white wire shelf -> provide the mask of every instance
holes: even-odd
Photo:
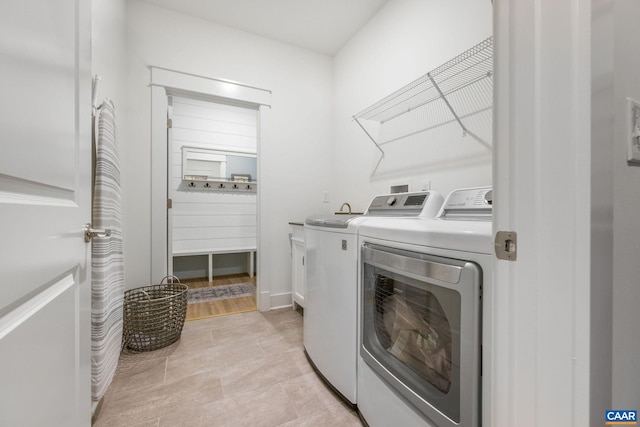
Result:
[[[469,117],[480,111],[485,111],[492,108],[493,96],[493,39],[489,37],[471,48],[353,116],[355,120],[384,156],[383,145],[420,132],[425,132],[456,121],[464,135],[471,135],[485,145],[489,143],[477,138],[465,122],[465,118]],[[427,112],[419,115],[421,123],[417,132],[414,123],[410,126],[398,127],[405,130],[386,140],[379,140],[371,126],[366,126],[367,122],[378,124],[377,130],[390,125],[408,113],[417,110],[423,110]]]

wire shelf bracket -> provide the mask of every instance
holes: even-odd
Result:
[[[437,83],[431,75],[430,73],[427,73],[427,76],[442,99],[460,126],[463,132],[463,135],[466,135],[468,132],[466,128],[458,115],[451,105],[447,98],[440,88]]]

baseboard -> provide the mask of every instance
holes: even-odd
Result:
[[[270,295],[270,309],[282,308],[287,307],[291,307],[292,303],[292,292],[285,292],[287,293],[273,294]]]
[[[260,291],[260,286],[258,286],[259,294],[259,298],[257,302],[257,307],[260,312],[265,312],[270,310],[271,309],[270,302],[270,292],[268,291]]]
[[[258,309],[259,311],[264,312],[281,308],[292,307],[292,293],[288,292],[277,294],[273,294],[268,291],[260,291],[260,295]]]

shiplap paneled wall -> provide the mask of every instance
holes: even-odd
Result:
[[[257,145],[257,111],[247,108],[178,97],[173,96],[171,100],[172,134],[169,194],[173,202],[171,223],[173,254],[220,252],[227,250],[231,252],[256,247],[256,194],[221,193],[213,190],[190,189],[182,182],[182,146],[234,152],[256,153]]]

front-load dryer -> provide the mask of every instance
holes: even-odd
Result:
[[[361,225],[374,218],[384,221],[402,217],[436,217],[444,199],[438,192],[427,191],[411,193],[400,193],[376,196],[363,216],[337,215],[323,215],[308,217],[305,222],[305,262],[307,275],[303,327],[304,346],[307,356],[320,374],[344,399],[353,405],[357,403],[356,367],[357,363],[357,314],[358,260],[359,254],[357,233]]]
[[[488,314],[486,301],[490,299],[491,268],[493,248],[491,214],[491,188],[485,187],[453,191],[447,198],[437,219],[399,218],[394,221],[369,220],[359,228],[360,269],[359,274],[359,343],[357,380],[358,410],[371,427],[401,426],[476,427],[481,425],[482,367],[482,341],[488,339],[482,328]]]

